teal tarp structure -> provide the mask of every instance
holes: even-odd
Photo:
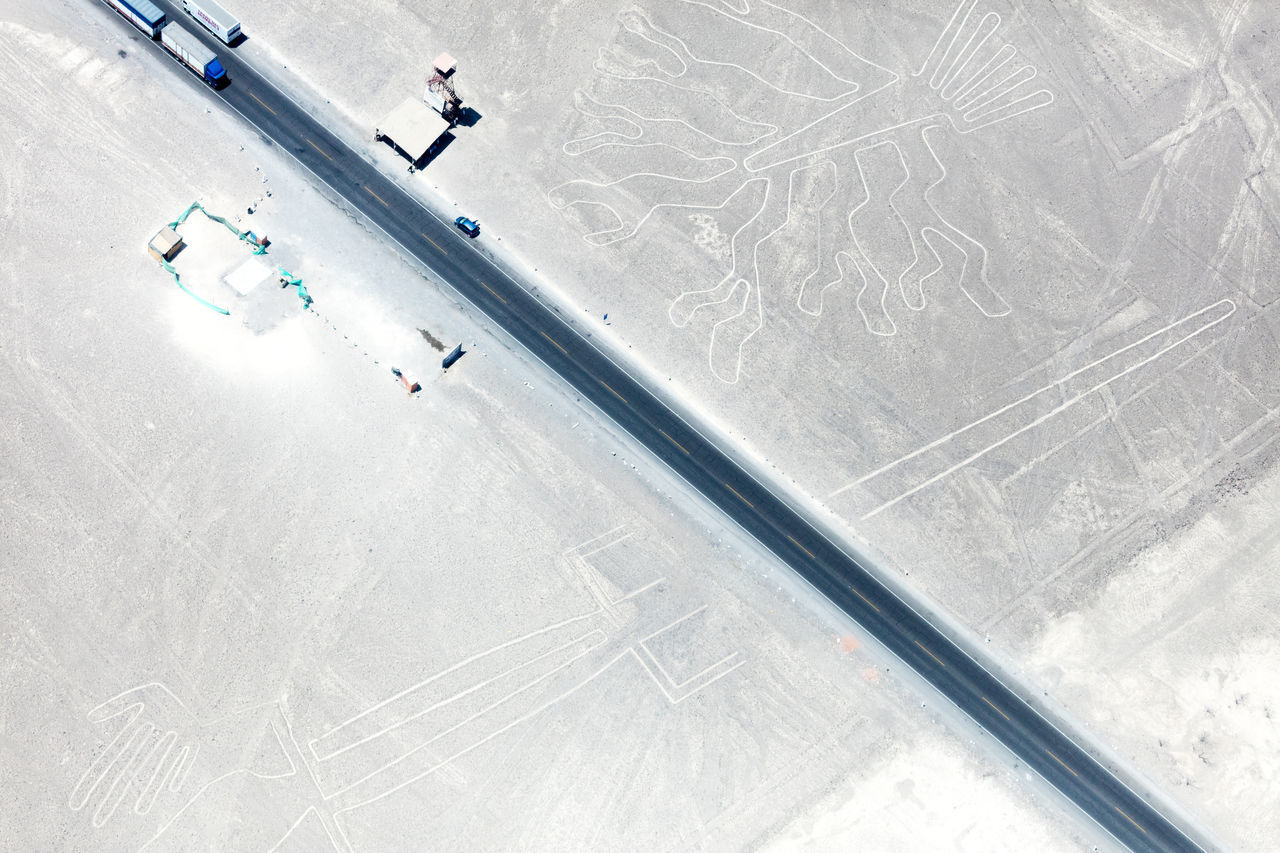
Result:
[[[294,276],[282,267],[276,267],[281,277],[282,286],[293,285],[298,288],[298,294],[303,303],[303,308],[309,308],[313,300],[310,296],[301,279]]]
[[[168,227],[175,230],[186,221],[192,212],[198,209],[209,219],[223,225],[229,230],[240,240],[254,246],[253,254],[257,255],[266,254],[266,247],[259,242],[250,232],[242,232],[236,228],[224,218],[210,213],[198,202],[193,202],[176,220],[168,224]],[[224,315],[229,315],[229,311],[206,300],[188,289],[180,280],[180,276],[174,267],[167,261],[161,259],[160,263],[163,268],[172,275],[176,284],[186,293],[203,305]],[[305,292],[300,287],[300,293]]]

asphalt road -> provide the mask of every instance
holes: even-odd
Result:
[[[221,99],[263,135],[285,151],[428,267],[576,390],[877,639],[1116,838],[1134,851],[1196,851],[1202,848],[992,674],[879,581],[809,519],[736,463],[697,427],[687,414],[683,417],[483,255],[451,223],[437,218],[280,92],[171,3],[157,1],[169,17],[200,37],[219,57],[232,82],[220,92],[209,90],[192,75],[185,83],[205,89],[211,101]],[[465,132],[449,154],[464,157]],[[119,18],[119,28],[144,38]],[[174,76],[189,74],[175,61]],[[483,221],[485,210],[466,211]],[[153,49],[172,62],[156,42]],[[252,37],[252,21],[244,29]]]

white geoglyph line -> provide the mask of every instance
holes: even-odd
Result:
[[[683,205],[668,203],[652,205],[647,212],[628,229],[627,221],[612,205],[597,201],[577,200],[557,204],[552,196],[564,188],[573,185],[603,188],[614,186],[639,177],[650,177],[669,182],[691,184],[705,184],[713,182],[734,171],[737,164],[730,158],[720,156],[698,157],[684,150],[666,143],[649,143],[648,146],[661,146],[680,152],[702,162],[725,161],[729,165],[719,172],[702,179],[678,177],[663,173],[647,172],[636,172],[611,182],[597,182],[584,179],[575,179],[554,187],[548,194],[549,201],[555,209],[560,210],[580,204],[597,205],[610,211],[620,223],[616,228],[597,231],[584,235],[587,242],[597,246],[605,246],[634,235],[658,208]],[[610,239],[592,243],[591,238],[611,235],[618,234]],[[619,142],[618,147],[646,147],[646,145],[624,145]]]
[[[825,286],[819,294],[819,307],[817,311],[806,312],[814,316],[820,316],[823,307],[822,298],[828,288],[846,280],[851,280],[850,271],[856,272],[861,282],[855,297],[855,305],[863,319],[869,332],[883,336],[890,336],[896,332],[896,324],[885,314],[892,328],[887,332],[882,333],[874,328],[861,304],[861,298],[870,285],[867,278],[856,258],[847,251],[841,250],[836,252],[834,257],[838,274],[837,278]],[[883,310],[883,297],[880,303]],[[846,268],[847,263],[850,269]]]
[[[708,183],[732,171],[736,164],[731,158],[722,155],[700,156],[674,145],[664,142],[634,143],[617,142],[605,144],[597,147],[613,147],[638,149],[645,148],[664,148],[678,152],[694,160],[706,163],[718,161],[726,161],[731,165],[725,170],[703,179],[680,177],[664,173],[646,172],[633,172],[615,180],[602,182],[585,179],[576,179],[559,184],[548,193],[553,194],[565,186],[580,185],[602,188],[610,187],[638,177],[653,177],[675,182],[695,184]],[[556,208],[560,209],[580,202],[569,202]]]
[[[964,14],[938,64],[931,75],[929,82],[930,87],[936,90],[940,87],[941,83],[939,76],[943,69],[948,66],[948,61],[951,57],[952,50],[955,46],[956,41],[964,30],[970,16],[978,0],[970,0],[966,7],[963,1],[960,8],[964,8]],[[946,35],[947,29],[939,36],[939,42]]]
[[[554,656],[591,638],[597,638],[589,647],[594,648],[606,640],[604,633],[597,629],[569,640],[563,644],[510,667],[494,675],[472,684],[468,687],[415,712],[408,714],[368,735],[322,755],[316,754],[313,747],[313,753],[318,761],[328,761],[348,751],[378,738],[434,711],[460,700],[477,691],[550,657]]]
[[[708,360],[710,371],[717,379],[728,384],[735,384],[740,377],[743,359],[743,349],[748,341],[764,327],[764,315],[762,298],[760,292],[760,274],[758,254],[760,246],[786,227],[791,217],[791,208],[788,204],[786,217],[782,223],[756,241],[751,249],[752,267],[752,281],[741,277],[735,282],[728,298],[735,292],[739,283],[744,284],[747,288],[742,310],[733,316],[722,319],[713,325],[711,333]],[[756,313],[755,324],[749,332],[738,341],[734,366],[731,380],[721,376],[714,363],[715,341],[722,327],[736,320],[747,313],[749,304],[754,299]],[[766,179],[770,182],[766,189],[765,204],[768,202],[769,194],[772,190],[772,179]],[[763,205],[751,222],[763,215],[766,206]],[[789,182],[790,187],[798,170],[791,171]]]
[[[176,793],[184,786],[195,764],[200,752],[200,745],[184,745],[180,751],[170,781],[169,790]]]
[[[623,523],[604,534],[566,551],[566,556],[580,558],[592,573],[598,575],[599,571],[589,562],[588,558],[637,535],[637,531],[627,529],[629,525]],[[664,576],[659,576],[635,590],[626,592],[617,599],[603,602],[601,610],[606,610],[638,596],[667,580]],[[597,589],[589,582],[593,596],[597,595]],[[583,551],[590,546],[590,551]],[[620,531],[627,531],[618,535]]]
[[[578,660],[584,657],[600,645],[598,643],[568,658],[549,671],[540,675],[492,702],[458,722],[436,733],[419,744],[407,750],[401,755],[354,781],[347,784],[330,794],[326,795],[326,799],[332,799],[355,788],[400,764],[444,737],[474,722],[490,712],[512,700],[554,676]],[[481,743],[490,738],[486,737],[476,743]],[[470,751],[474,745],[462,751]]]
[[[959,95],[953,100],[952,105],[958,111],[967,111],[976,100],[984,98],[990,93],[1000,88],[1016,75],[1031,67],[1029,64],[1020,66],[1010,66],[1001,77],[995,78],[997,73],[1017,57],[1017,50],[1009,45],[1011,49],[1006,59],[982,77],[982,79],[967,87],[963,95]],[[988,78],[993,78],[991,83],[986,82]],[[985,84],[985,88],[978,87]]]
[[[128,747],[136,733],[133,723],[143,711],[144,706],[141,702],[127,708],[125,712],[134,711],[107,746],[83,773],[74,787],[68,800],[68,807],[73,811],[78,811],[84,808],[93,792],[115,765],[122,751]],[[127,733],[130,738],[121,750],[116,750],[116,745]],[[93,784],[86,788],[85,783],[94,775],[98,776]]]
[[[737,121],[745,125],[769,128],[769,132],[762,134],[760,140],[776,133],[781,128],[770,123],[757,121],[741,115],[713,92],[690,86],[682,86],[672,80],[646,75],[620,75],[614,72],[601,70],[599,73],[617,80],[628,82],[642,81],[655,83],[680,92],[685,92],[708,98],[717,104]],[[737,143],[721,140],[691,125],[691,129],[723,145],[740,145],[749,143]],[[678,121],[673,119],[650,119],[650,121]]]
[[[160,839],[173,823],[207,791],[225,780],[238,775],[258,775],[242,769],[235,769],[214,778],[196,790],[190,799],[167,821],[162,825],[152,837],[139,848],[139,852],[144,851]]]
[[[616,605],[636,597],[666,581],[666,577],[659,577],[637,589],[622,596],[622,597],[610,603]]]
[[[146,850],[159,841],[172,825],[199,799],[209,790],[227,779],[237,776],[250,776],[261,779],[284,779],[297,774],[297,765],[291,756],[303,754],[292,737],[291,728],[289,734],[295,748],[292,753],[286,748],[274,720],[268,722],[268,727],[275,737],[280,753],[288,764],[288,768],[278,773],[262,773],[245,768],[233,770],[216,777],[199,788],[174,815],[159,828],[139,849],[139,853]],[[277,850],[288,838],[308,815],[314,813],[320,820],[334,850],[351,849],[348,841],[344,847],[340,846],[317,807],[309,806],[270,850]],[[279,718],[284,719],[282,712]]]
[[[306,761],[305,756],[294,735],[288,718],[281,706],[279,716],[293,747],[292,753],[284,746],[284,740],[276,729],[274,721],[270,725],[280,747],[290,765],[290,771],[286,775],[296,774],[296,766],[291,755],[297,755],[301,764],[307,772],[307,777],[323,802],[323,793],[318,779]],[[307,807],[281,838],[267,853],[275,853],[302,823],[308,816],[314,815],[320,822],[332,847],[336,851],[352,851],[344,836],[342,845],[334,835],[338,828],[332,818],[327,819],[320,809],[313,805]]]
[[[560,147],[567,156],[581,156],[600,147],[601,143],[590,147],[584,144],[599,139],[616,140],[620,138],[633,141],[641,139],[644,133],[643,128],[623,116],[606,111],[609,105],[603,104],[579,88],[574,93],[576,97],[574,107],[579,114],[597,120],[614,119],[629,126],[634,130],[634,134],[628,135],[616,130],[606,130],[587,136],[567,141]],[[602,108],[598,114],[583,108],[578,100],[584,101]]]
[[[926,239],[926,246],[932,254],[936,264],[934,268],[920,277],[916,288],[919,294],[919,306],[907,297],[905,280],[907,276],[912,273],[919,264],[921,259],[913,230],[906,217],[895,203],[895,197],[907,184],[910,178],[910,168],[898,145],[891,140],[887,144],[893,145],[903,169],[907,176],[889,195],[888,204],[895,217],[902,223],[913,253],[913,261],[899,274],[898,281],[899,291],[905,304],[913,311],[923,310],[928,305],[925,295],[925,283],[942,270],[944,265],[942,260]]]
[[[793,194],[795,175],[807,167],[792,169],[788,177],[788,200],[786,216],[782,223],[755,241],[751,249],[751,268],[753,281],[738,275],[736,242],[738,235],[764,215],[773,189],[772,178],[757,178],[747,182],[739,190],[759,181],[765,181],[764,198],[754,215],[736,231],[731,239],[732,264],[730,273],[713,288],[682,293],[672,304],[668,313],[674,325],[681,327],[692,321],[698,310],[713,305],[722,304],[732,298],[742,284],[746,289],[742,309],[715,323],[712,328],[708,359],[709,369],[713,376],[727,384],[735,384],[740,376],[743,357],[743,347],[764,325],[763,305],[760,295],[759,247],[784,228],[790,222],[792,210],[790,200]],[[722,326],[735,321],[746,313],[753,297],[757,313],[756,324],[738,343],[732,378],[724,378],[717,369],[714,357],[716,336]],[[707,300],[695,306],[689,311],[683,324],[678,322],[673,313],[679,303],[687,297],[713,293],[724,289],[727,283],[728,288],[723,298]]]
[[[984,44],[998,29],[1002,18],[997,14],[988,12],[978,24],[939,85],[933,87],[944,100],[949,100],[947,92],[951,85],[961,74],[971,59]],[[985,35],[975,43],[975,41],[984,28],[987,28]],[[990,28],[986,27],[990,21]]]
[[[619,240],[632,236],[637,232],[654,212],[663,207],[695,207],[676,203],[662,203],[650,206],[646,214],[629,229],[625,219],[616,208],[604,202],[583,200],[577,200],[560,205],[555,202],[554,196],[565,187],[575,184],[590,186],[601,188],[618,184],[636,177],[653,177],[674,182],[697,183],[709,183],[733,171],[733,167],[729,167],[720,173],[703,180],[676,177],[668,174],[649,172],[641,172],[633,173],[617,180],[605,183],[581,179],[567,182],[556,187],[548,192],[548,198],[554,208],[561,209],[577,204],[593,204],[607,209],[620,224],[617,228],[598,231],[583,235],[583,239],[593,245],[608,245]],[[631,109],[618,105],[605,105],[589,96],[585,96],[598,105],[609,107],[625,112],[627,115],[621,116],[622,120],[630,122],[627,116],[631,116],[641,121],[657,121],[643,116]],[[641,14],[637,13],[642,20],[656,32],[660,33],[682,46],[691,58],[695,58],[685,42],[677,37],[660,29]],[[733,143],[717,138],[682,120],[674,120],[679,122],[699,134],[719,144],[727,146],[743,143]],[[744,118],[735,111],[726,107],[735,119],[751,126],[767,126],[771,131],[759,139],[777,132],[778,128],[773,125],[763,125]],[[684,149],[664,143],[651,143],[657,145],[662,145],[682,153],[696,160],[706,162],[726,158],[712,157],[706,158],[700,157]],[[624,20],[624,27],[642,38],[669,51],[669,47],[658,42],[630,26],[628,22]],[[677,88],[682,88],[661,79],[647,76],[642,78],[634,77],[629,78],[620,76],[611,72],[602,72],[621,79],[647,79]],[[830,70],[826,65],[815,59],[813,61],[837,79],[843,79]],[[593,241],[593,238],[599,238],[611,234],[617,235],[611,239],[603,241]],[[569,156],[577,156],[569,152],[566,146],[574,144],[572,141],[561,147]],[[725,106],[713,93],[699,93],[706,94]],[[626,143],[603,143],[616,145],[618,147],[628,147]],[[816,30],[831,38],[830,34],[815,26]],[[709,64],[734,65],[731,63],[711,63]],[[735,65],[749,74],[749,70]],[[768,28],[761,28],[773,32],[777,32]],[[639,147],[636,144],[629,147]],[[727,298],[732,296],[731,291]],[[850,52],[854,56],[858,55]]]
[[[979,241],[961,230],[944,217],[930,198],[930,193],[943,182],[947,174],[946,167],[938,157],[928,138],[928,131],[941,125],[929,125],[921,128],[920,134],[923,142],[940,171],[939,177],[927,186],[923,193],[924,200],[930,209],[941,223],[954,234],[971,243],[980,254],[980,267],[978,273],[981,282],[988,292],[1004,306],[1004,310],[991,314],[969,291],[964,285],[964,270],[962,269],[960,280],[960,287],[965,294],[985,316],[993,318],[1007,315],[1011,310],[1005,301],[989,285],[986,271],[988,255],[985,246]],[[937,233],[965,255],[965,268],[967,268],[970,254],[947,235],[939,231]],[[921,230],[927,242],[927,231],[936,229],[927,228]]]
[[[978,88],[1012,60],[1017,50],[1006,43],[972,73],[967,69],[1004,21],[998,13],[988,12],[982,16],[959,51],[953,53],[957,41],[963,34],[978,0],[960,4],[934,45],[924,63],[914,76],[921,76],[929,67],[939,47],[950,32],[951,39],[929,78],[929,85],[960,114],[960,120],[968,125],[963,127],[953,123],[953,129],[960,133],[968,133],[1053,103],[1055,96],[1049,90],[1041,89],[983,111],[983,107],[1009,97],[1037,76],[1037,68],[1028,64],[1012,70],[983,90]],[[1022,109],[1012,109],[1020,104],[1026,104]]]
[[[815,57],[802,45],[785,32],[748,21],[744,16],[750,14],[750,6],[744,2],[742,11],[735,15],[730,15],[721,8],[699,0],[683,0],[692,5],[701,5],[740,24],[780,36],[833,78],[852,85],[851,94],[861,88],[857,81],[842,77],[820,60]],[[782,14],[789,15],[800,20],[860,61],[867,62],[865,59],[811,20],[790,9],[786,9],[766,0],[761,0],[760,5],[769,7]]]
[[[961,115],[966,121],[971,113],[1011,93],[1037,76],[1037,72],[1034,66],[1026,65],[1017,69],[987,90],[973,97],[972,101],[966,103],[963,107],[957,106],[962,111]]]
[[[965,295],[985,316],[994,318],[1008,314],[1010,309],[1001,297],[991,289],[985,274],[987,251],[980,241],[962,231],[944,217],[930,198],[930,192],[945,180],[947,171],[928,139],[927,131],[941,125],[928,125],[920,128],[921,139],[940,174],[922,193],[924,201],[938,222],[976,250],[980,256],[979,277],[987,292],[1004,306],[1004,310],[992,314],[963,283],[969,271],[971,252],[939,228],[928,225],[911,228],[906,217],[894,202],[894,198],[912,179],[909,165],[897,141],[887,140],[856,149],[854,155],[866,196],[850,213],[847,219],[848,230],[859,258],[846,255],[856,268],[864,283],[855,303],[870,333],[888,337],[896,333],[896,327],[884,306],[888,283],[862,247],[853,224],[853,216],[872,199],[863,164],[862,153],[886,145],[894,149],[905,176],[888,196],[888,203],[894,215],[904,225],[913,253],[913,262],[897,277],[898,288],[905,304],[912,310],[923,310],[927,305],[924,288],[926,283],[945,266],[929,238],[932,233],[954,247],[964,258],[958,277],[958,286]],[[883,284],[880,301],[882,315],[891,327],[888,332],[877,329],[863,308],[861,297],[870,285],[862,268],[864,263]],[[921,277],[919,284],[920,299],[918,306],[907,294],[906,279],[916,268],[921,258],[916,236],[917,230],[937,263],[933,270]],[[840,281],[845,278],[842,264]]]
[[[427,777],[444,767],[567,698],[597,678],[629,653],[635,654],[629,647],[611,659],[595,672],[569,689],[456,752],[440,760],[413,776],[374,796],[349,806],[336,810],[334,814],[335,822],[343,839],[350,846],[346,833],[338,817],[344,813],[368,806],[388,797],[402,789]]]
[[[671,705],[679,704],[745,664],[747,660],[739,660],[731,666],[725,665],[739,656],[739,652],[734,652],[678,685],[675,684],[658,662],[656,658],[647,647],[642,647],[643,657],[633,649],[628,649]],[[680,695],[673,694],[671,690],[681,691],[681,687],[699,679],[704,679],[701,683]],[[671,683],[670,690],[652,670],[650,663],[660,671],[664,679]],[[711,672],[719,670],[714,676],[706,678]]]
[[[655,124],[671,123],[683,125],[692,132],[715,143],[726,147],[754,145],[761,140],[776,133],[780,129],[775,125],[758,122],[745,118],[710,93],[678,86],[668,81],[650,77],[640,78],[627,78],[628,80],[645,79],[676,90],[704,96],[714,101],[727,111],[739,124],[768,129],[753,139],[743,142],[735,142],[717,137],[683,119],[644,115],[630,107],[603,101],[580,90],[582,98],[606,110],[614,110],[600,115],[583,111],[575,104],[575,109],[591,118],[617,118],[637,128],[637,134],[629,139],[639,139],[643,134],[642,126],[631,120],[629,116],[640,122]],[[584,140],[573,140],[562,145],[562,150],[571,156],[579,156],[592,148],[576,153],[568,151],[568,146]],[[588,140],[607,133],[585,138]],[[619,111],[627,115],[618,115]]]
[[[289,828],[281,839],[265,852],[268,853],[277,853],[297,828],[310,816],[314,815],[319,819],[319,811],[312,805],[306,809]],[[322,825],[334,850],[351,850],[350,846],[342,847],[333,836],[328,827],[324,825],[322,820]]]
[[[624,29],[643,40],[666,52],[679,63],[681,69],[672,76],[680,77],[687,73],[689,65],[685,57],[696,60],[688,50],[686,44],[681,40],[655,26],[644,14],[637,10],[633,10],[619,15],[619,19]],[[683,56],[669,45],[659,41],[640,29],[633,25],[634,21],[632,16],[641,19],[648,28],[654,32],[659,33],[678,43],[685,52]],[[606,51],[605,47],[597,51],[597,63],[604,58]],[[596,69],[608,74],[612,73],[601,69],[597,64]],[[660,68],[657,62],[648,63]]]
[[[709,605],[704,604],[690,612],[668,624],[652,632],[638,642],[642,645],[660,634],[670,630],[683,622],[700,614],[708,609]]]
[[[871,186],[867,183],[862,157],[862,153],[886,145],[893,147],[905,176],[888,195],[888,204],[901,223],[906,221],[893,205],[892,199],[910,180],[911,174],[899,147],[891,140],[854,151],[854,158],[864,190],[864,199],[849,213],[846,222],[855,248],[861,258],[884,285],[882,289],[880,303],[882,316],[887,319],[891,327],[889,331],[883,332],[874,327],[862,306],[861,296],[868,286],[868,281],[857,260],[851,258],[864,282],[855,303],[870,333],[885,336],[896,334],[896,326],[889,315],[885,304],[888,288],[888,283],[862,247],[852,220],[862,208],[872,201]],[[914,267],[914,263],[899,275],[898,287],[908,307],[914,310],[924,310],[923,304],[917,309],[907,300],[903,279],[907,272]],[[906,229],[914,254],[916,246],[908,225]]]
[[[597,545],[588,551],[577,549],[569,552],[585,559],[610,548],[636,535],[635,530],[629,530],[602,544]]]
[[[971,112],[964,115],[965,120],[974,123],[970,129],[975,130],[988,126],[1049,105],[1056,99],[1051,91],[1041,89],[1023,96],[1014,101],[998,105],[984,112]],[[1015,111],[1009,112],[1011,108],[1023,103],[1032,101],[1036,102]],[[998,113],[999,117],[983,122],[978,120]]]
[[[731,287],[728,294],[719,299],[709,299],[697,305],[685,315],[683,320],[678,320],[675,313],[681,301],[687,297],[715,293],[723,289],[726,282],[734,278],[734,272],[737,268],[737,237],[763,212],[763,203],[755,214],[740,226],[730,238],[730,273],[712,288],[684,292],[674,300],[668,310],[669,320],[678,328],[683,328],[691,322],[697,311],[704,307],[725,302],[737,287]],[[715,206],[691,205],[672,205],[694,210],[722,210],[751,185],[761,180],[765,181],[765,199],[768,194],[768,178],[748,180],[722,202]]]
[[[960,107],[967,99],[967,95],[974,89],[1012,60],[1017,54],[1016,48],[1009,44],[1005,44],[994,54],[958,89],[953,92],[949,97],[944,94],[944,99],[950,100],[955,106]]]
[[[1068,408],[1087,396],[1132,372],[1154,361],[1171,350],[1208,330],[1229,318],[1236,310],[1235,303],[1230,300],[1224,300],[1214,305],[1230,304],[1231,308],[1228,313],[1170,344],[1144,359],[1066,400],[1048,412],[962,460],[884,503],[862,516],[860,520],[866,520],[967,465]]]
[[[964,6],[962,1],[957,7],[948,23],[939,35],[919,70],[912,74],[917,77],[922,76],[929,66],[938,47],[952,27]]]
[[[866,132],[854,138],[842,140],[823,146],[762,166],[751,167],[750,160],[768,152],[771,148],[786,142],[792,137],[797,136],[813,127],[834,117],[845,109],[852,107],[854,102],[838,110],[827,114],[798,131],[746,158],[743,165],[746,171],[754,173],[763,172],[796,161],[817,158],[830,152],[870,139],[886,135],[895,131],[931,120],[951,120],[944,113],[935,113],[915,118],[893,125]]]
[[[890,79],[878,87],[859,94],[833,111],[823,115],[783,138],[744,159],[743,166],[746,171],[754,173],[767,170],[791,161],[817,155],[839,148],[848,143],[840,142],[817,150],[762,166],[751,167],[750,161],[754,158],[758,161],[773,148],[782,145],[792,138],[805,133],[816,126],[830,120],[847,110],[898,82],[899,76],[890,71],[873,63],[868,64],[890,75]],[[853,141],[877,135],[897,127],[914,123],[917,119],[862,135]]]
[[[846,80],[833,72],[825,64],[814,58],[805,50],[797,45],[785,34],[769,28],[757,25],[726,15],[740,24],[775,33],[795,46],[802,53],[836,80],[851,84],[852,88],[831,97],[824,97],[804,92],[798,92],[783,88],[766,78],[737,63],[706,59],[700,57],[690,49],[687,42],[675,35],[655,25],[643,12],[635,11],[631,14],[644,20],[650,28],[677,43],[693,61],[705,65],[735,68],[754,78],[763,85],[785,95],[820,102],[836,102],[857,92],[858,87],[855,82]],[[629,26],[625,19],[623,26],[638,36],[656,44],[653,39]],[[682,76],[688,72],[687,64],[682,61],[685,68],[678,76]]]
[[[702,605],[684,616],[653,632],[637,643],[666,681],[666,685],[659,681],[643,660],[640,661],[670,701],[677,702],[701,688],[696,689],[680,699],[675,699],[666,687],[679,690],[719,668],[740,655],[735,651],[681,682],[677,682],[664,668],[647,644],[652,639],[675,628],[682,623],[708,610],[708,605]],[[721,675],[725,674],[737,667],[732,667]],[[713,678],[707,684],[717,679]]]
[[[1183,56],[1168,49],[1147,38],[1138,27],[1120,15],[1112,9],[1105,8],[1096,3],[1085,4],[1086,9],[1102,20],[1123,31],[1131,37],[1186,68],[1190,69],[1194,67],[1194,63]]]
[[[124,762],[122,768],[112,781],[92,817],[92,825],[98,829],[109,820],[127,793],[132,781],[131,774],[141,762],[147,739],[156,730],[152,724],[145,722],[135,729],[125,749],[129,756]]]
[[[657,27],[639,11],[631,13],[642,19],[653,30],[680,44],[689,59],[695,63],[705,65],[738,68],[766,85],[770,84],[747,69],[733,63],[700,59],[692,54],[683,40]],[[610,67],[603,61],[608,54],[608,49],[601,48],[593,67],[598,73],[620,80],[652,80],[658,82],[670,82],[650,75],[637,73],[623,73]],[[675,56],[681,65],[681,70],[668,76],[674,78],[680,78],[688,74],[689,64],[669,46],[661,43],[630,25],[625,13],[623,18],[623,28],[640,38],[665,50]],[[704,91],[693,87],[677,87],[688,91],[699,92]],[[784,94],[797,94],[788,92],[771,86]],[[645,65],[653,65],[660,68],[656,63],[646,61]]]
[[[1080,374],[1105,363],[1185,323],[1192,321],[1204,314],[1225,305],[1230,305],[1230,311],[1209,326],[1226,319],[1235,311],[1235,303],[1229,299],[1223,299],[1158,329],[1137,340],[1082,366],[1060,378],[969,423],[854,480],[830,493],[829,497],[835,497],[848,490],[880,475],[905,462],[930,451],[946,442],[1031,400],[1038,396],[1061,386]],[[1201,331],[1210,327],[1206,325]]]
[[[607,671],[628,654],[632,655],[671,704],[678,704],[743,665],[745,659],[729,665],[741,653],[735,652],[706,668],[691,678],[677,684],[664,670],[648,649],[643,649],[673,689],[680,690],[695,681],[700,683],[679,695],[673,695],[637,652],[634,645],[611,658],[600,668],[565,691],[418,772],[376,795],[334,811],[334,822],[338,833],[349,847],[350,843],[338,815],[372,804],[432,774],[488,742],[564,700]],[[379,775],[435,741],[475,720],[537,684],[560,672],[599,646],[597,645],[568,660],[529,684],[525,685],[444,731],[438,733],[428,741],[379,769],[323,798],[328,801]],[[650,634],[637,644],[641,646],[645,642],[706,610],[708,606],[704,605]]]
[[[143,815],[150,813],[158,796],[162,792],[167,781],[179,768],[169,761],[169,756],[177,742],[177,732],[172,730],[166,732],[157,747],[163,744],[164,752],[155,764],[155,769],[151,777],[134,806],[135,813]]]
[[[626,523],[622,523],[602,533],[576,545],[566,549],[565,553],[569,555],[580,552],[584,549],[617,534],[621,531],[625,530],[629,525]]]
[[[316,761],[323,760],[317,751],[316,744],[322,740],[330,737],[367,716],[445,676],[496,652],[506,649],[542,634],[588,619],[601,613],[602,608],[546,626],[473,655],[427,678],[364,710],[308,742],[308,747]]]
[[[797,308],[804,313],[814,316],[820,316],[822,311],[823,297],[826,290],[840,280],[824,283],[817,294],[818,306],[818,311],[811,311],[804,306],[805,293],[808,288],[810,280],[820,272],[822,267],[821,257],[823,252],[822,241],[823,237],[822,218],[822,212],[837,192],[839,177],[839,169],[832,161],[822,161],[817,167],[828,167],[832,170],[831,189],[823,199],[817,204],[818,216],[818,225],[815,229],[818,261],[813,271],[809,273],[801,283],[797,296]]]

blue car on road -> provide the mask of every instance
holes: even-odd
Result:
[[[474,238],[478,236],[480,232],[478,220],[474,220],[461,216],[455,219],[455,225],[470,237]]]

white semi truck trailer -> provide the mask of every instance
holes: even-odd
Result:
[[[229,45],[240,35],[241,29],[240,22],[222,7],[212,0],[182,0],[183,10],[200,24],[211,32],[223,42]]]
[[[207,48],[191,33],[187,31],[175,22],[170,22],[161,32],[161,44],[172,56],[187,66],[213,88],[219,89],[227,84],[227,76],[225,70],[213,52]]]

